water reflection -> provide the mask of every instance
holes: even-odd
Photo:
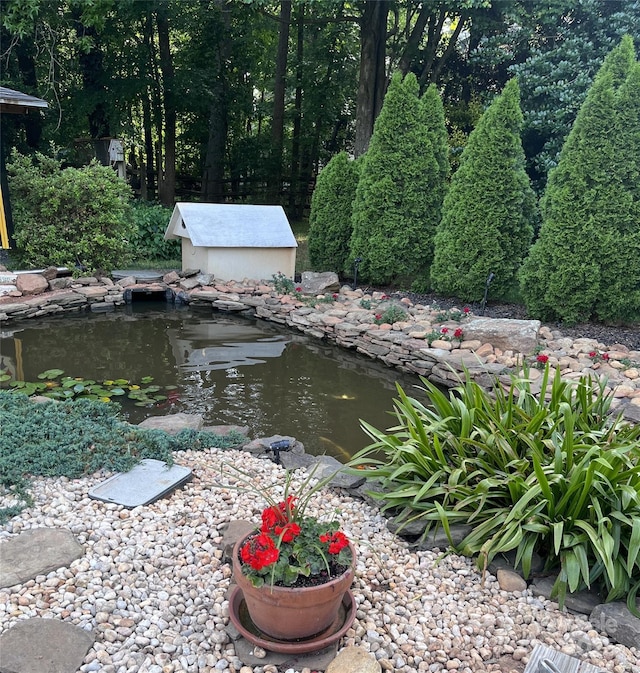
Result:
[[[152,415],[181,412],[202,413],[206,424],[236,424],[249,426],[251,437],[279,434],[296,436],[311,454],[329,453],[342,460],[369,442],[359,425],[360,417],[378,427],[391,426],[396,379],[407,389],[418,382],[416,377],[400,377],[397,372],[352,353],[265,322],[184,307],[133,305],[119,313],[71,316],[19,323],[0,337],[0,355],[12,361],[24,380],[36,380],[38,374],[53,367],[63,369],[65,374],[98,380],[125,378],[137,383],[145,376],[152,376],[158,385],[178,385],[178,390],[159,408],[140,408],[125,404],[123,413],[133,423]]]

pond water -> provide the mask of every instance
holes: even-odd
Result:
[[[0,334],[0,369],[9,369],[16,379],[35,382],[40,373],[53,368],[63,369],[65,375],[100,381],[123,378],[135,383],[150,375],[159,386],[177,385],[169,399],[154,407],[137,407],[125,398],[122,416],[134,424],[152,415],[182,412],[203,414],[205,425],[234,424],[250,426],[250,438],[279,434],[293,436],[304,444],[307,453],[332,455],[343,462],[370,441],[359,425],[361,418],[382,429],[396,424],[392,412],[396,380],[408,391],[419,382],[417,377],[405,376],[370,359],[264,321],[188,307],[140,302],[108,314],[83,314],[25,321],[7,326]]]

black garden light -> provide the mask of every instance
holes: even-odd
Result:
[[[484,295],[481,306],[481,310],[480,315],[484,315],[487,299],[489,287],[491,283],[495,276],[494,272],[490,272],[487,278],[485,288]]]
[[[354,260],[354,277],[353,290],[355,290],[357,286],[357,278],[358,268],[361,262],[362,262],[362,258],[357,256]]]

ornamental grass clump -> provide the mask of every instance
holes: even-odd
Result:
[[[268,489],[257,487],[248,474],[233,466],[232,471],[239,480],[238,490],[258,493],[269,505],[262,511],[260,529],[248,536],[240,548],[241,571],[255,587],[266,585],[287,587],[311,586],[323,584],[347,571],[354,559],[349,539],[340,529],[337,521],[322,522],[305,513],[311,497],[330,482],[335,473],[311,485],[317,468],[313,469],[296,493],[292,493],[292,475],[287,470],[284,484],[284,491],[281,498],[275,498]],[[279,490],[279,485],[274,484],[275,490]]]
[[[362,426],[374,442],[354,456],[351,467],[366,465],[372,469],[357,472],[381,483],[383,488],[370,494],[383,501],[383,509],[396,515],[402,526],[419,520],[425,527],[425,536],[440,525],[451,539],[452,524],[467,524],[473,527],[455,550],[466,555],[475,555],[482,569],[498,554],[515,551],[515,563],[530,577],[534,552],[544,559],[546,572],[557,575],[553,591],[562,605],[566,594],[590,587],[596,588],[606,602],[625,597],[631,610],[635,610],[635,596],[640,586],[640,428],[608,414],[612,397],[605,392],[604,384],[584,376],[577,382],[563,381],[558,371],[551,381],[548,365],[543,372],[541,384],[547,395],[536,396],[527,378],[513,377],[507,389],[499,385],[489,392],[467,377],[464,383],[446,394],[423,378],[425,402],[409,396],[398,386],[399,399],[394,402],[397,425],[383,432],[364,422]]]

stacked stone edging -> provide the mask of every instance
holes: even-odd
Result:
[[[251,314],[360,353],[408,373],[421,375],[438,384],[450,387],[459,384],[465,370],[482,386],[490,387],[497,379],[507,383],[512,373],[523,373],[523,366],[527,366],[534,391],[540,392],[542,372],[538,368],[537,355],[546,356],[551,368],[559,368],[564,379],[575,380],[586,374],[605,381],[614,398],[612,406],[632,422],[640,422],[640,353],[619,344],[607,345],[592,339],[570,339],[534,320],[490,319],[453,311],[441,312],[437,307],[415,304],[406,298],[396,300],[377,292],[369,295],[346,286],[335,292],[316,296],[277,293],[272,282],[258,281],[216,283],[210,275],[191,272],[165,274],[161,283],[138,283],[133,275],[114,282],[109,278],[46,278],[46,274],[2,274],[0,288],[0,322],[82,311],[109,311],[130,301],[133,293],[164,293],[178,302],[225,311]],[[376,318],[393,304],[406,311],[406,320],[392,324],[376,324]],[[462,337],[453,337],[457,329],[462,329]]]

